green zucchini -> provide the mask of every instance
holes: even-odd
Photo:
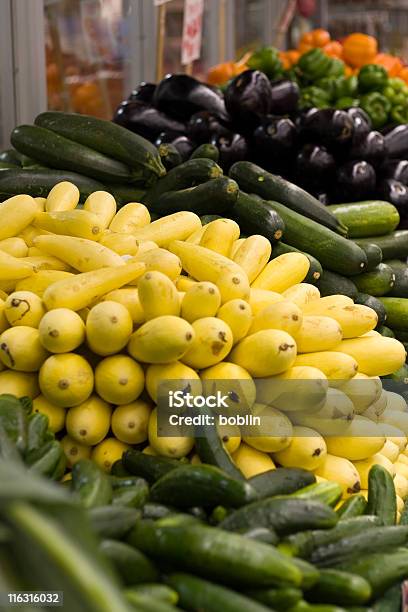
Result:
[[[151,488],[151,499],[156,502],[173,505],[180,508],[190,507],[195,505],[207,507],[222,505],[233,507],[243,506],[256,499],[257,495],[255,490],[247,482],[233,478],[218,468],[210,465],[187,465],[181,466],[163,476]]]
[[[381,326],[376,328],[376,331],[385,337],[396,338],[395,334],[393,331],[393,330],[386,326]]]
[[[239,183],[240,188],[249,193],[254,193],[266,200],[271,200],[279,202],[283,205],[305,217],[329,228],[333,231],[343,235],[347,235],[347,229],[342,222],[338,221],[334,215],[313,196],[296,185],[286,180],[279,176],[271,174],[260,167],[250,162],[242,161],[234,163],[228,174]]]
[[[408,230],[397,230],[387,235],[378,237],[373,237],[361,239],[357,242],[374,243],[380,247],[383,256],[383,260],[396,259],[405,259],[408,255]]]
[[[302,575],[289,558],[277,551],[273,546],[254,541],[237,534],[226,532],[220,529],[199,524],[186,524],[176,527],[162,527],[149,520],[138,521],[128,536],[128,542],[143,552],[148,556],[166,563],[173,564],[202,576],[245,587],[270,586],[283,583],[290,585],[298,586],[302,579]]]
[[[153,596],[146,593],[140,593],[133,588],[131,589],[125,589],[124,594],[130,607],[137,612],[176,612],[180,609],[168,602]]]
[[[395,275],[391,267],[384,263],[380,263],[376,268],[369,272],[364,273],[355,277],[353,280],[358,290],[363,293],[366,293],[375,297],[379,297],[387,294],[393,287],[395,280]]]
[[[385,309],[387,317],[387,324],[393,329],[395,328],[404,331],[408,331],[408,298],[390,297],[382,297],[380,300]]]
[[[90,194],[96,191],[105,190],[104,185],[92,179],[77,173],[62,170],[48,169],[14,169],[6,170],[0,174],[0,199],[5,199],[22,193],[36,197],[47,197],[50,190],[58,183],[64,181],[68,181],[76,185],[80,192],[80,202],[84,202]]]
[[[387,313],[382,301],[373,296],[363,293],[358,293],[354,299],[356,304],[361,304],[371,308],[376,312],[378,319],[377,325],[382,325],[386,322],[387,318]]]
[[[301,499],[307,499],[320,502],[328,505],[332,507],[335,507],[342,496],[342,489],[338,483],[332,482],[324,482],[320,483],[314,483],[307,486],[292,493],[290,497],[295,497]]]
[[[115,461],[111,469],[111,475],[121,478],[131,476],[130,472],[127,471],[123,464],[123,463],[122,459],[118,459],[120,460]]]
[[[209,159],[193,159],[185,162],[177,166],[171,170],[162,178],[155,183],[146,193],[143,201],[147,206],[154,205],[161,196],[169,192],[184,190],[206,182],[213,179],[220,178],[223,174],[222,169],[213,161]]]
[[[132,592],[146,595],[155,599],[166,602],[173,605],[177,605],[179,598],[178,594],[175,590],[164,584],[160,583],[147,583],[135,585],[125,590],[127,595]]]
[[[97,464],[90,460],[86,459],[82,459],[74,464],[72,471],[72,489],[78,496],[82,504],[86,508],[90,508],[99,506],[103,506],[110,503],[112,499],[112,486],[109,477]]]
[[[279,612],[284,612],[292,608],[302,597],[302,590],[292,587],[280,587],[282,588],[259,589],[247,591],[245,594],[252,599],[264,604],[270,608]]]
[[[112,505],[122,505],[137,508],[143,507],[149,496],[149,488],[146,482],[141,478],[138,483],[131,486],[126,486],[115,488],[113,492],[112,501]]]
[[[367,502],[363,495],[356,494],[358,495],[353,495],[346,499],[336,511],[339,517],[340,521],[360,516],[364,514],[367,504]]]
[[[320,291],[322,297],[326,296],[339,294],[347,296],[354,300],[359,292],[353,280],[327,270],[324,270],[322,276],[316,284]]]
[[[251,503],[231,513],[220,523],[220,527],[230,531],[234,531],[255,526],[262,526],[274,529],[279,535],[284,535],[307,529],[329,529],[337,523],[337,516],[333,509],[326,505],[319,502],[288,497],[274,497]]]
[[[45,128],[28,125],[22,125],[15,128],[12,132],[10,139],[16,149],[51,167],[63,170],[68,170],[81,173],[101,181],[124,182],[131,182],[140,178],[135,170],[131,170],[124,164],[92,149],[84,145],[79,144]]]
[[[115,540],[105,539],[100,543],[100,550],[109,560],[114,566],[121,577],[125,585],[130,585],[147,582],[155,582],[158,578],[158,571],[150,560],[142,553],[131,546],[123,542],[119,542]]]
[[[114,539],[121,539],[132,529],[141,516],[141,511],[137,509],[131,508],[124,506],[116,506],[108,505],[95,507],[88,510],[88,515],[94,531],[103,538]]]
[[[149,455],[133,449],[125,452],[122,458],[124,466],[130,473],[146,479],[148,483],[152,484],[170,471],[180,467],[181,464],[179,460],[164,457]]]
[[[27,442],[27,427],[26,414],[20,401],[14,396],[7,394],[0,394],[0,424],[3,428],[5,433],[10,440],[15,444],[17,449],[22,453],[26,452]]]
[[[239,224],[244,234],[259,234],[267,238],[273,244],[279,240],[283,234],[285,225],[280,215],[271,208],[268,203],[255,196],[247,194],[240,190],[238,196],[238,198],[232,212],[232,216]]]
[[[27,443],[26,452],[30,452],[35,450],[39,448],[44,444],[45,440],[45,436],[47,432],[48,428],[48,418],[45,414],[37,412],[29,415],[27,422]]]
[[[206,143],[199,146],[191,153],[190,159],[203,158],[213,159],[212,160],[218,163],[220,155],[218,148],[214,145],[210,143]]]
[[[376,244],[372,242],[367,242],[356,240],[354,242],[365,252],[367,259],[367,266],[366,271],[368,272],[374,269],[377,265],[381,263],[383,259],[383,255],[380,247]]]
[[[259,498],[261,499],[278,495],[284,495],[293,493],[315,483],[316,481],[314,474],[301,468],[286,468],[282,467],[274,470],[269,470],[251,478],[248,481],[251,486],[256,489]]]
[[[375,465],[370,468],[368,479],[368,500],[366,513],[378,516],[384,525],[394,525],[396,520],[396,515],[397,509],[395,488],[392,476],[389,473],[382,465]]]
[[[8,149],[3,151],[0,153],[0,160],[1,162],[13,164],[15,166],[21,166],[21,156],[16,150],[12,149]]]
[[[393,286],[387,295],[393,297],[408,298],[408,266],[406,263],[399,260],[389,260],[385,262],[392,270],[395,276],[395,280]]]
[[[244,595],[225,587],[191,575],[182,573],[175,573],[166,577],[166,583],[176,590],[179,596],[179,602],[183,609],[196,611],[209,612],[266,612],[271,609],[250,599]]]
[[[123,163],[132,168],[138,168],[142,167],[158,176],[164,175],[165,171],[156,147],[144,138],[113,122],[86,115],[48,111],[36,116],[35,125],[48,129],[59,135]]]
[[[262,542],[269,544],[275,545],[278,543],[279,539],[276,533],[270,529],[262,527],[255,527],[247,530],[243,530],[238,533],[246,537],[257,541]]]
[[[30,470],[44,476],[52,476],[55,470],[60,462],[63,455],[62,447],[58,441],[54,440],[46,443],[39,450],[40,455],[36,460],[31,462]]]
[[[215,220],[220,219],[223,217],[221,215],[217,215],[213,214],[215,215],[204,215],[200,216],[200,219],[203,226]]]
[[[159,504],[154,502],[147,502],[143,507],[143,518],[148,519],[159,519],[169,515],[175,512],[175,509],[163,504]]]
[[[142,202],[147,190],[141,187],[139,188],[132,185],[126,185],[110,183],[105,183],[105,187],[102,188],[107,191],[113,195],[119,207],[131,202]]]
[[[163,194],[149,204],[149,210],[162,216],[173,213],[186,210],[192,211],[199,215],[216,212],[225,213],[231,209],[237,201],[238,193],[238,186],[236,182],[226,177],[219,177],[196,186],[177,191],[171,191]]]
[[[182,158],[179,152],[175,146],[170,143],[163,143],[159,145],[158,150],[161,160],[167,172],[182,163]]]
[[[318,582],[307,592],[307,596],[312,602],[321,603],[330,603],[344,605],[358,605],[363,604],[368,601],[371,595],[371,586],[365,579],[360,576],[339,570],[329,569],[321,570]]]
[[[400,217],[397,208],[388,202],[379,200],[368,200],[366,201],[331,205],[327,207],[339,221],[343,223],[348,229],[348,236],[351,238],[359,238],[373,236],[380,236],[390,233],[396,229],[400,221]]]
[[[275,201],[268,201],[267,205],[280,215],[285,225],[284,238],[286,243],[312,255],[320,262],[323,267],[346,276],[353,276],[364,271],[367,266],[367,258],[364,252],[358,245],[311,219],[305,217]]]
[[[303,282],[306,282],[312,284],[316,284],[323,274],[323,270],[321,265],[319,261],[314,257],[308,253],[304,253],[309,260],[310,264],[310,268]],[[291,252],[301,252],[294,247],[285,244],[280,241],[274,246],[271,256],[271,260],[283,254]]]

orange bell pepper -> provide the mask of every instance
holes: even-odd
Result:
[[[207,77],[207,82],[212,85],[220,85],[226,82],[231,79],[235,76],[235,63],[231,61],[229,62],[224,62],[214,66],[209,69]]]
[[[279,57],[283,66],[284,70],[288,70],[291,66],[292,65],[288,56],[287,57],[287,52],[283,51],[280,51],[279,53]]]
[[[305,32],[301,37],[299,42],[300,42],[299,46],[303,44],[308,45],[310,45],[310,48],[314,47],[313,46],[313,31],[307,31],[309,32]]]
[[[399,73],[398,76],[400,78],[406,82],[408,85],[408,67],[406,66],[404,66]]]
[[[329,32],[321,28],[319,28],[312,31],[312,45],[315,47],[323,47],[329,43],[331,39],[330,36]]]
[[[336,41],[331,41],[322,47],[322,50],[328,55],[333,57],[342,58],[343,48],[340,42]]]
[[[286,57],[290,63],[291,66],[296,65],[300,57],[300,55],[299,51],[294,49],[289,49],[291,50],[286,51]]]
[[[392,77],[399,76],[400,71],[403,67],[402,61],[397,57],[390,54],[384,53],[380,53],[375,56],[373,63],[381,65],[387,71],[389,76]]]
[[[378,51],[378,44],[375,38],[362,33],[353,33],[346,37],[343,42],[343,59],[349,64],[354,67],[360,67],[368,63],[372,63]]]
[[[306,43],[301,42],[298,47],[298,51],[300,55],[302,55],[307,52],[314,48],[313,45]]]

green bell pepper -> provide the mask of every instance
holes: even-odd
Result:
[[[358,86],[360,91],[364,93],[374,91],[378,92],[383,90],[383,88],[388,84],[388,75],[386,71],[382,66],[374,64],[367,64],[361,68],[358,77]]]
[[[374,129],[377,129],[386,124],[391,107],[390,101],[383,95],[377,92],[371,92],[361,97],[361,107],[369,116],[372,122]]]
[[[335,91],[335,98],[352,97],[356,97],[358,90],[358,78],[354,75],[349,77],[341,77],[336,80]]]
[[[333,76],[327,76],[315,82],[315,86],[325,91],[331,101],[337,98],[336,93],[337,82],[338,78]]]
[[[335,103],[335,108],[339,110],[346,109],[352,107],[357,107],[360,105],[360,101],[358,98],[354,98],[345,96],[344,97],[338,98]]]
[[[278,74],[282,73],[283,69],[282,63],[279,57],[279,53],[277,49],[271,46],[265,46],[254,52],[247,62],[250,69],[263,71],[270,79],[276,78]]]
[[[393,106],[390,113],[390,117],[393,123],[394,122],[400,124],[404,124],[408,123],[408,105],[404,104],[406,105],[399,105]]]
[[[319,48],[314,48],[302,55],[297,64],[306,79],[310,81],[315,81],[327,75],[332,64],[333,59],[328,56]]]
[[[319,108],[326,108],[330,106],[330,99],[328,93],[322,89],[316,86],[309,86],[302,89],[301,92],[299,103],[300,108],[310,108],[314,107]]]
[[[327,76],[340,77],[344,76],[345,72],[345,65],[343,61],[341,59],[337,58],[332,58],[331,65],[327,73]]]

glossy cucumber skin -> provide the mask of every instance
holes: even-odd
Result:
[[[352,496],[345,500],[342,504],[336,511],[339,517],[340,521],[350,518],[361,516],[365,511],[367,505],[367,501],[365,500],[364,496],[356,494]]]
[[[285,225],[280,215],[271,209],[269,205],[258,197],[247,194],[240,190],[238,196],[236,203],[232,211],[232,216],[239,224],[244,234],[250,235],[253,234],[259,234],[267,238],[273,245],[280,239],[284,231]]]
[[[341,605],[361,605],[368,601],[371,595],[371,585],[363,578],[345,571],[329,569],[331,570],[321,570],[319,580],[308,593],[308,598],[312,601],[318,603],[329,603]]]
[[[121,539],[132,529],[141,516],[141,511],[137,509],[121,506],[106,505],[92,508],[88,510],[88,516],[95,532],[103,538]]]
[[[179,467],[181,463],[177,460],[163,457],[157,457],[145,454],[140,451],[134,450],[130,450],[125,452],[122,458],[123,464],[126,470],[135,475],[146,479],[149,483],[153,483],[164,475],[170,471]]]
[[[248,481],[257,491],[260,499],[277,495],[284,495],[292,493],[315,482],[315,477],[312,472],[298,468],[280,468],[277,470],[271,470],[260,474],[249,479]]]
[[[368,478],[368,494],[367,513],[375,515],[379,517],[383,525],[395,525],[397,508],[395,488],[393,478],[385,468],[379,465],[374,465],[370,470]]]

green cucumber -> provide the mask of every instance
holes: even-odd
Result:
[[[408,255],[408,230],[398,230],[384,236],[364,238],[358,241],[360,244],[361,242],[368,243],[375,243],[380,247],[383,256],[383,260],[396,259],[405,259]]]
[[[279,539],[276,533],[270,529],[262,527],[255,527],[247,530],[243,530],[238,533],[246,537],[257,541],[262,542],[269,544],[275,545],[278,543]]]
[[[366,201],[331,205],[327,207],[334,215],[334,216],[348,228],[348,236],[351,238],[359,238],[373,236],[380,236],[390,233],[396,229],[400,221],[400,217],[397,208],[388,202],[379,200],[368,200]]]
[[[15,166],[21,166],[21,156],[16,150],[12,149],[8,149],[3,151],[0,153],[0,160],[1,162],[13,164]]]
[[[220,527],[230,531],[234,531],[255,526],[262,526],[274,529],[279,535],[284,535],[307,529],[328,529],[334,527],[337,521],[337,516],[333,509],[319,502],[288,497],[274,497],[251,503],[231,513],[220,523]]]
[[[382,336],[392,338],[396,338],[395,334],[393,331],[393,330],[386,326],[381,326],[376,328],[376,332],[377,330]]]
[[[385,309],[387,317],[387,323],[392,329],[396,328],[401,330],[408,331],[408,298],[390,297],[382,297],[380,300]]]
[[[330,569],[320,570],[319,580],[307,593],[307,597],[313,602],[330,603],[344,605],[358,605],[363,604],[368,601],[371,595],[371,586],[365,579],[360,576],[339,570]]]
[[[97,464],[90,460],[86,459],[82,459],[75,463],[72,469],[72,489],[78,496],[82,504],[86,508],[91,508],[108,504],[112,498],[112,487],[109,477]]]
[[[239,507],[247,504],[257,498],[256,492],[247,482],[233,478],[218,468],[205,464],[201,465],[187,465],[181,466],[165,475],[152,486],[151,493],[151,499],[156,502],[173,505],[180,508],[185,508],[197,505],[207,507],[213,507],[219,505],[224,505],[232,507]]]
[[[111,469],[111,475],[120,478],[131,476],[130,472],[127,471],[123,464],[122,459],[118,459],[120,460],[115,461]]]
[[[52,476],[55,470],[60,463],[63,455],[62,447],[58,441],[54,440],[46,443],[42,448],[43,452],[41,456],[35,461],[31,463],[29,470],[45,476]]]
[[[105,185],[102,189],[107,191],[113,195],[119,207],[123,206],[131,202],[142,202],[145,195],[146,191],[145,189],[141,187],[139,188],[132,185],[126,185],[110,183],[105,183]]]
[[[143,507],[149,496],[149,488],[147,484],[143,479],[139,479],[139,483],[134,485],[115,488],[113,492],[112,500],[112,504],[139,508]]]
[[[353,495],[346,499],[336,511],[339,517],[339,520],[342,521],[347,519],[361,516],[365,511],[367,504],[367,502],[364,496],[357,494],[358,495]]]
[[[314,257],[308,253],[304,253],[309,260],[310,264],[309,270],[303,282],[314,284],[319,280],[323,273],[322,267],[319,261]],[[274,247],[271,256],[271,260],[283,254],[293,252],[302,252],[297,249],[283,243],[280,240]]]
[[[364,273],[355,277],[353,280],[359,292],[367,293],[375,297],[379,297],[387,294],[393,287],[395,280],[395,275],[391,267],[384,263],[380,263],[376,268],[369,272]]]
[[[256,196],[247,194],[240,190],[237,201],[232,211],[232,216],[239,224],[244,234],[250,235],[253,234],[259,234],[267,238],[273,244],[280,240],[284,231],[285,225],[280,215],[271,208],[268,203]]]
[[[12,169],[17,169],[20,167],[15,164],[13,164],[9,162],[1,161],[0,159],[0,171],[2,171]]]
[[[307,486],[292,493],[290,497],[295,497],[301,499],[306,499],[320,502],[328,505],[332,507],[335,507],[342,496],[342,488],[336,482],[323,482],[321,483],[314,483]]]
[[[171,170],[152,187],[146,192],[143,202],[150,207],[150,205],[154,205],[161,196],[169,192],[184,190],[206,182],[213,179],[220,178],[223,174],[222,169],[213,160],[207,159],[193,159],[185,162],[177,166]]]
[[[274,201],[269,201],[265,203],[273,210],[279,214],[285,224],[284,237],[286,243],[314,256],[325,269],[347,276],[353,276],[364,271],[367,266],[367,258],[363,250],[356,244],[313,220],[309,219],[281,204]]]
[[[95,507],[88,510],[88,515],[94,531],[103,538],[114,539],[121,539],[132,529],[141,516],[141,511],[137,509],[131,508],[124,506],[116,506],[108,505]]]
[[[144,167],[148,172],[161,176],[165,174],[165,170],[162,164],[156,147],[147,140],[139,135],[134,133],[129,130],[110,121],[86,115],[48,111],[36,116],[35,125],[48,129],[59,135],[121,162],[132,168]]]
[[[367,242],[356,240],[355,239],[355,243],[365,252],[367,259],[367,266],[366,271],[368,272],[374,269],[377,265],[381,263],[383,259],[383,255],[380,247],[376,244],[372,242]]]
[[[289,209],[303,215],[308,219],[323,225],[340,234],[346,235],[347,229],[337,218],[313,196],[294,184],[286,180],[279,176],[271,174],[260,167],[250,162],[242,161],[234,163],[228,174],[237,181],[241,188],[248,193],[254,193],[266,200],[271,200],[280,202]]]
[[[311,588],[318,581],[320,573],[320,569],[315,566],[301,558],[294,557],[290,560],[292,560],[293,564],[298,568],[301,573],[302,578],[299,586],[303,590],[307,590]]]
[[[251,478],[248,481],[251,486],[256,489],[259,498],[261,499],[278,495],[286,495],[304,488],[316,482],[314,474],[301,468],[281,468],[269,470]]]
[[[327,270],[324,270],[322,276],[316,284],[319,289],[322,297],[339,294],[347,296],[354,300],[359,292],[353,280]]]
[[[160,583],[153,583],[146,583],[132,586],[125,591],[126,595],[127,595],[133,592],[139,594],[143,594],[155,599],[166,602],[172,605],[177,605],[179,598],[178,594],[175,590],[164,584]]]
[[[177,612],[179,609],[166,601],[150,595],[142,593],[138,593],[135,589],[125,589],[124,594],[130,607],[137,612]]]
[[[397,610],[401,610],[402,600],[402,584],[398,583],[390,587],[381,597],[377,599],[371,612],[394,612]]]
[[[158,571],[150,560],[142,553],[134,548],[123,542],[119,542],[115,540],[105,539],[100,543],[100,550],[109,560],[114,566],[121,577],[125,585],[130,585],[147,582],[155,582],[158,578]]]
[[[80,192],[80,201],[84,202],[90,194],[96,191],[105,190],[104,185],[92,179],[77,173],[62,170],[48,169],[21,169],[16,169],[6,170],[0,174],[0,200],[4,195],[4,199],[22,193],[36,197],[47,197],[51,189],[58,183],[64,181],[68,181],[76,185]]]
[[[159,145],[158,150],[161,160],[166,170],[169,171],[182,163],[182,158],[179,152],[175,146],[170,143],[163,143]]]
[[[173,213],[188,210],[197,214],[202,215],[215,212],[225,213],[231,209],[237,201],[238,193],[238,186],[236,182],[226,177],[219,177],[196,186],[177,191],[170,191],[163,194],[149,204],[149,210],[162,216]]]
[[[200,523],[200,519],[188,513],[179,512],[175,511],[157,520],[157,526],[164,527],[176,527]]]
[[[244,595],[225,587],[191,575],[182,573],[175,573],[166,577],[166,583],[176,590],[179,596],[179,602],[183,609],[206,612],[266,612],[271,609],[250,599]]]
[[[39,448],[44,444],[45,440],[45,436],[47,432],[48,428],[48,417],[44,414],[38,412],[33,414],[29,415],[27,422],[27,443],[26,452],[30,452],[35,450]]]
[[[187,524],[177,527],[167,527],[159,526],[152,521],[138,521],[128,537],[128,542],[152,558],[187,569],[199,575],[229,583],[234,583],[245,587],[270,586],[283,583],[290,585],[298,586],[302,579],[301,573],[288,557],[278,552],[273,546],[255,541],[233,533],[229,533],[217,528],[196,524]]]
[[[264,604],[270,608],[279,612],[284,612],[292,608],[302,597],[302,590],[292,587],[280,587],[282,588],[259,589],[247,591],[245,594],[249,597]]]
[[[207,158],[212,160],[218,163],[220,155],[218,148],[214,145],[210,143],[206,143],[199,146],[191,153],[190,159]]]
[[[51,479],[59,482],[64,475],[66,470],[67,464],[66,455],[62,452],[61,451],[60,457],[54,468],[53,472],[49,475]]]
[[[392,269],[395,276],[395,280],[393,286],[387,295],[391,297],[395,297],[408,298],[408,266],[406,263],[399,260],[389,260],[385,262]]]
[[[153,502],[147,502],[143,507],[143,518],[150,519],[154,519],[154,520],[162,518],[171,514],[175,512],[174,508],[172,508],[166,505]]]
[[[395,525],[397,508],[395,487],[392,477],[384,467],[376,464],[371,467],[368,478],[368,500],[366,513],[375,515],[379,517],[383,525]]]
[[[27,440],[27,429],[26,414],[21,403],[15,396],[7,394],[0,394],[0,424],[3,428],[6,435],[16,446],[17,450],[22,453],[26,452]]]
[[[378,319],[377,325],[382,325],[386,322],[387,318],[387,313],[382,301],[373,296],[363,293],[358,293],[355,299],[355,303],[358,304],[364,305],[371,308],[376,312]]]
[[[146,479],[148,483],[152,484],[170,471],[180,467],[181,464],[179,460],[158,456],[148,455],[140,451],[132,450],[134,449],[124,452],[122,459],[124,467],[132,474]]]
[[[12,132],[10,139],[16,149],[51,167],[63,170],[68,170],[81,173],[101,181],[124,182],[131,182],[139,178],[136,171],[132,171],[121,162],[110,158],[86,146],[79,144],[45,128],[28,125],[22,125],[15,128]]]
[[[290,612],[346,612],[345,608],[330,604],[312,604],[302,600],[290,609]]]
[[[401,513],[400,522],[399,524],[402,525],[408,525],[408,500],[405,500],[404,505],[404,507]]]

